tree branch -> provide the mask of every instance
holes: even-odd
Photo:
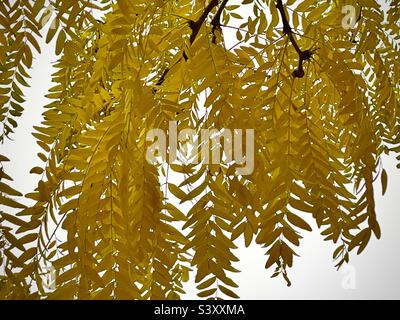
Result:
[[[290,25],[283,6],[282,0],[277,0],[277,2],[276,6],[278,10],[279,11],[283,21],[283,32],[286,34],[288,34],[292,33],[292,29]]]
[[[282,0],[277,0],[277,2],[276,6],[282,18],[283,26],[283,33],[288,35],[290,41],[298,54],[299,58],[299,64],[297,68],[293,71],[293,76],[295,77],[302,78],[304,75],[304,71],[302,65],[303,61],[308,60],[310,59],[313,53],[311,50],[308,50],[302,51],[298,45],[295,38],[293,34],[293,32],[288,19],[286,15],[285,10],[283,6]]]
[[[192,30],[192,33],[190,37],[190,44],[193,44],[204,22],[211,11],[217,6],[218,6],[219,1],[217,0],[211,0],[210,2],[203,13],[197,21],[191,21],[190,20],[189,25]]]
[[[211,0],[207,6],[202,14],[197,21],[189,20],[189,26],[192,31],[190,38],[190,44],[192,45],[196,39],[197,36],[202,26],[210,13],[214,8],[218,6],[220,0]],[[229,0],[224,0],[221,5],[216,15],[212,21],[214,22],[213,27],[215,23],[214,20],[219,22],[222,11],[228,1]],[[159,80],[157,81],[156,86],[160,86],[164,82],[166,77],[172,68],[166,68],[163,72]],[[186,61],[188,59],[184,51],[183,57]],[[178,63],[182,60],[180,59],[176,62]]]
[[[212,27],[213,38],[212,41],[215,45],[216,41],[216,38],[215,33],[216,29],[217,29],[221,27],[221,17],[222,13],[225,8],[226,5],[229,0],[223,0],[223,1],[218,9],[218,10],[211,23]]]

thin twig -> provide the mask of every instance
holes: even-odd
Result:
[[[282,18],[283,26],[283,33],[287,35],[291,43],[295,49],[298,54],[299,58],[299,62],[298,66],[293,72],[293,76],[298,78],[302,78],[304,75],[303,65],[303,61],[309,60],[312,57],[313,51],[309,50],[304,50],[306,51],[301,50],[295,39],[293,31],[291,27],[287,16],[286,15],[282,0],[277,0],[277,2],[276,6]]]
[[[218,0],[211,0],[209,4],[207,6],[202,14],[197,21],[190,20],[188,23],[192,31],[190,38],[190,44],[192,45],[196,39],[200,30],[209,14],[214,8],[218,6],[219,2]],[[171,69],[172,68],[166,68],[159,79],[156,84],[156,86],[158,86],[162,85]],[[184,52],[182,58],[176,62],[176,64],[182,61],[183,57],[186,61],[188,58],[185,52]],[[221,7],[225,6],[227,1],[228,0],[224,0],[220,8],[222,13],[223,7],[221,10]],[[216,15],[217,16],[219,11],[219,9]],[[213,22],[215,18],[216,17],[214,17]]]

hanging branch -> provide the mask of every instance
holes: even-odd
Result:
[[[207,6],[202,14],[197,21],[189,20],[189,26],[192,31],[190,38],[190,44],[192,45],[196,39],[201,28],[210,13],[214,8],[218,6],[219,2],[218,0],[211,0]],[[212,21],[213,29],[214,31],[214,25],[218,27],[221,14],[228,0],[224,0],[221,5],[217,13]],[[171,68],[166,68],[163,72],[159,80],[157,81],[156,86],[162,85]],[[188,58],[185,52],[183,53],[183,57],[186,62]],[[178,63],[183,59],[179,59],[176,63]]]
[[[218,9],[218,10],[211,23],[212,27],[212,31],[213,37],[212,41],[215,45],[216,41],[216,37],[215,32],[216,30],[221,28],[221,17],[222,13],[225,8],[226,5],[229,0],[224,0]]]
[[[288,35],[289,39],[291,43],[295,49],[299,57],[299,63],[297,68],[292,73],[295,78],[301,78],[304,76],[303,61],[309,60],[312,57],[313,51],[309,50],[302,51],[298,45],[295,38],[291,27],[283,6],[282,0],[277,0],[277,2],[276,6],[282,18],[283,26],[283,33],[287,35]]]
[[[193,44],[204,22],[211,11],[218,5],[219,1],[217,0],[212,0],[205,9],[203,13],[197,21],[191,21],[190,20],[189,25],[192,30],[192,33],[190,37],[190,44]]]

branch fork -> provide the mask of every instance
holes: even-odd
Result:
[[[188,22],[189,26],[192,31],[191,35],[189,40],[191,45],[193,44],[201,28],[208,16],[214,8],[218,6],[220,0],[211,0],[200,17],[195,21],[191,20]],[[223,0],[221,4],[211,22],[212,27],[213,39],[213,43],[216,43],[216,39],[215,32],[221,25],[221,21],[220,23],[222,13],[226,5],[229,0]],[[162,85],[166,77],[170,70],[170,68],[166,68],[157,82],[156,86]],[[185,52],[183,53],[183,57],[186,62],[188,58]],[[177,63],[181,61],[180,58]],[[155,88],[153,91],[157,91]]]

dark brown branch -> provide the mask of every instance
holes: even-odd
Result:
[[[218,9],[218,10],[211,23],[212,27],[212,31],[213,37],[212,42],[215,43],[216,43],[216,37],[215,32],[216,30],[221,28],[221,19],[222,13],[225,8],[226,5],[229,0],[223,0],[223,1]]]
[[[218,6],[219,2],[219,0],[211,0],[209,4],[207,6],[202,14],[197,21],[189,21],[189,27],[191,28],[192,32],[190,38],[190,44],[192,45],[196,39],[197,36],[202,26],[210,13],[214,8]],[[159,80],[157,81],[156,86],[158,86],[162,85],[171,69],[172,68],[166,68],[163,72]],[[223,8],[228,0],[224,0],[216,15],[217,16],[219,11],[221,11],[222,13]],[[183,53],[183,57],[186,61],[188,58],[185,52]],[[180,59],[176,62],[178,63],[182,60]],[[220,17],[221,13],[219,13]],[[216,17],[214,17],[213,22],[215,18]],[[218,20],[219,22],[219,17]]]
[[[279,11],[283,21],[283,32],[286,34],[288,34],[292,33],[292,29],[290,25],[283,6],[282,0],[277,0],[277,2],[276,6],[278,10]]]
[[[157,82],[156,85],[159,86],[164,82],[166,76],[170,70],[170,68],[166,68],[163,72],[161,76]]]
[[[218,6],[219,1],[217,0],[211,0],[210,2],[205,9],[203,13],[197,21],[190,21],[189,25],[192,30],[192,33],[190,37],[190,44],[193,44],[204,22],[211,11],[217,6]]]
[[[304,76],[304,72],[302,64],[304,63],[302,62],[308,60],[312,57],[313,51],[309,50],[302,51],[298,45],[295,38],[287,16],[286,15],[282,0],[277,0],[277,2],[276,6],[282,18],[283,26],[283,33],[288,35],[290,41],[293,46],[298,54],[299,58],[299,63],[298,67],[294,70],[293,75],[295,77],[301,78]]]

